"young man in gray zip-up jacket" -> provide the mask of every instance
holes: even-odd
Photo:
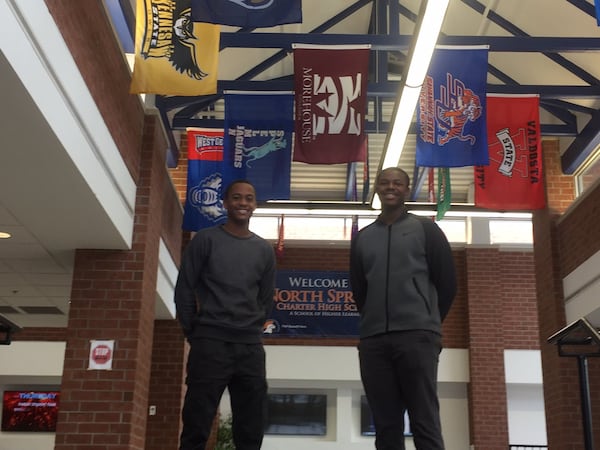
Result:
[[[400,168],[386,168],[378,176],[374,186],[382,204],[382,213],[376,221],[359,232],[352,242],[350,261],[350,278],[355,302],[360,313],[360,333],[359,354],[362,379],[376,429],[376,449],[381,450],[404,450],[404,411],[408,410],[411,429],[417,450],[443,450],[437,391],[437,371],[441,342],[441,323],[448,313],[456,292],[456,276],[451,248],[444,234],[433,220],[407,213],[404,200],[409,191],[409,176]]]

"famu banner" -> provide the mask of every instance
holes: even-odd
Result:
[[[349,276],[347,272],[298,271],[278,270],[273,310],[265,325],[264,336],[308,336],[331,337],[353,337],[358,336],[358,327],[359,317],[349,284]]]
[[[195,128],[187,130],[188,144],[188,170],[186,196],[182,229],[189,231],[195,231],[225,222],[227,214],[222,202],[223,178],[222,174],[223,156],[223,129],[207,129]]]
[[[367,86],[370,45],[356,46],[343,45],[335,46],[325,46],[305,44],[293,44],[294,54],[295,116],[295,142],[293,160],[311,164],[333,164],[366,161],[367,135],[364,128],[367,100]]]
[[[488,107],[488,131],[489,165],[475,167],[474,175],[475,181],[475,205],[483,208],[501,210],[529,210],[545,208],[545,194],[542,169],[542,152],[539,113],[539,99],[538,95],[520,96],[503,96],[489,95],[487,99]]]
[[[163,95],[180,95],[191,96],[212,94],[217,92],[217,75],[220,33],[220,25],[192,22],[190,0],[137,0],[136,15],[136,38],[134,67],[130,89],[130,93],[153,93]]]
[[[429,69],[421,90],[417,114],[416,165],[422,167],[457,167],[488,164],[486,124],[486,88],[488,61],[488,46],[470,47],[454,47],[440,46],[435,49]]]

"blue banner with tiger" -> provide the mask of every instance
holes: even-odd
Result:
[[[427,76],[424,81],[420,96],[417,113],[416,165],[427,167],[457,167],[488,164],[486,116],[486,92],[488,57],[488,46],[476,47],[438,47],[434,52]]]

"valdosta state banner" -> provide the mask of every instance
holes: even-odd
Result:
[[[293,160],[313,164],[331,164],[364,161],[366,156],[367,138],[364,126],[367,98],[367,83],[370,46],[326,46],[293,44],[294,58],[295,114],[295,142]]]
[[[358,335],[359,314],[354,301],[349,282],[349,276],[347,272],[277,270],[276,285],[273,310],[264,327],[264,336],[318,336],[323,337],[350,336],[354,337]]]
[[[152,93],[164,95],[180,95],[191,96],[212,94],[217,92],[217,73],[219,49],[220,25],[192,22],[190,0],[137,0],[136,15],[136,38],[134,67],[130,93]]]
[[[186,196],[182,229],[189,231],[195,231],[225,222],[227,215],[222,202],[223,178],[223,129],[188,129],[187,135],[188,139],[188,171]]]
[[[290,198],[291,159],[293,132],[293,93],[283,91],[261,92],[225,91],[225,102],[224,171],[224,182],[225,186],[235,179],[246,179],[254,185],[258,201],[273,200],[286,200]]]
[[[543,182],[541,136],[540,138],[539,96],[504,96],[488,95],[488,128],[489,166],[476,166],[474,175],[475,181],[475,205],[483,208],[501,210],[528,210],[545,208],[545,194]]]
[[[452,47],[440,46],[435,49],[430,66],[421,91],[417,113],[416,165],[426,167],[456,167],[488,164],[486,124],[486,93],[488,50],[487,46],[475,47]]]
[[[192,17],[194,22],[204,22],[234,26],[255,28],[268,27],[285,24],[302,22],[302,0],[192,0]]]

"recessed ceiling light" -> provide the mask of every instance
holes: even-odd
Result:
[[[10,233],[6,232],[1,232],[0,230],[0,239],[7,239],[12,237]]]

